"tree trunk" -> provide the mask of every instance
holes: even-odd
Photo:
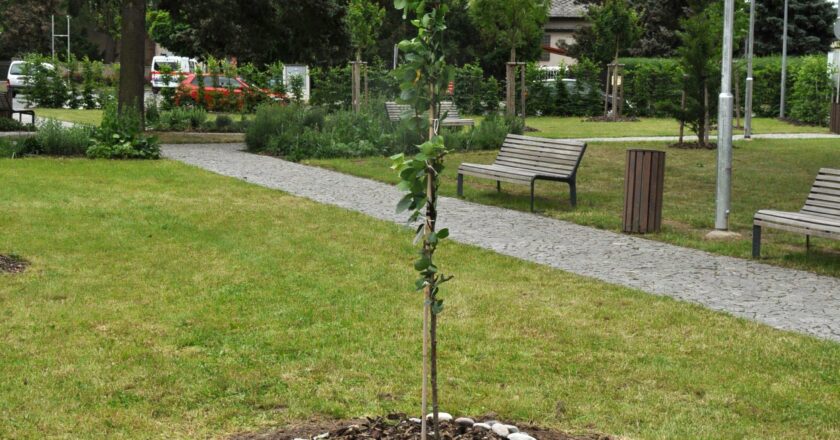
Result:
[[[618,96],[618,92],[619,86],[618,81],[619,63],[618,59],[619,53],[617,49],[616,51],[614,61],[613,75],[612,82],[612,102],[613,120],[617,121],[619,117]]]
[[[138,128],[143,129],[144,103],[145,43],[146,33],[145,26],[146,4],[145,0],[124,0],[121,14],[122,18],[120,62],[120,70],[118,100],[118,110],[120,114],[124,114],[128,111],[134,111],[138,112],[141,126]]]

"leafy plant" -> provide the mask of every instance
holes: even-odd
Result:
[[[400,50],[406,54],[405,61],[396,74],[401,80],[401,100],[411,105],[419,115],[428,108],[428,135],[425,142],[419,146],[420,153],[410,160],[403,154],[393,155],[394,168],[399,174],[401,180],[399,188],[409,193],[396,205],[399,212],[410,211],[409,221],[417,221],[422,217],[422,223],[417,230],[417,239],[422,241],[421,257],[413,264],[421,277],[415,283],[416,290],[424,292],[423,346],[423,362],[421,440],[427,440],[427,378],[431,385],[432,415],[433,431],[436,438],[440,438],[438,426],[437,343],[437,316],[443,311],[443,300],[438,298],[440,285],[452,278],[442,274],[434,262],[434,255],[440,241],[448,237],[448,229],[436,231],[438,194],[441,173],[444,167],[444,159],[447,153],[444,138],[438,134],[441,98],[444,94],[452,77],[452,69],[445,61],[444,53],[445,17],[449,7],[443,1],[411,0],[395,0],[395,7],[403,12],[404,18],[408,18],[409,12],[415,14],[417,18],[409,21],[418,31],[417,37],[399,43]]]
[[[145,136],[141,129],[139,113],[133,108],[124,108],[122,113],[118,113],[116,103],[112,101],[106,105],[101,124],[99,129],[95,130],[94,144],[87,149],[86,153],[89,158],[98,159],[160,159],[160,146],[157,138]]]
[[[790,96],[790,116],[798,121],[818,125],[826,125],[829,117],[830,105],[833,89],[826,58],[822,56],[810,56],[804,58],[801,63],[793,71],[794,86]]]
[[[76,125],[78,126],[64,127],[59,121],[53,120],[47,120],[39,125],[35,138],[37,146],[33,145],[34,148],[28,153],[58,156],[83,156],[92,142],[93,130],[91,127]]]

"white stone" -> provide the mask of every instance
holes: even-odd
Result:
[[[481,429],[490,430],[492,426],[486,423],[476,423],[472,426],[475,428],[479,428]]]
[[[465,417],[458,417],[460,418],[455,419],[455,423],[464,426],[468,427],[472,426],[476,423],[473,419]]]
[[[508,440],[537,440],[525,433],[519,432],[517,433],[513,433],[508,436]]]
[[[451,421],[453,420],[453,416],[451,414],[443,412],[439,412],[438,415],[438,421],[442,422],[447,421]],[[433,414],[431,413],[427,415],[427,419],[430,420],[433,418]]]
[[[416,424],[421,424],[422,422],[423,421],[419,418],[410,418],[409,421]]]
[[[518,433],[519,431],[518,427],[517,427],[513,425],[505,425],[505,426],[509,431],[511,433]]]
[[[491,430],[498,435],[502,437],[507,437],[510,433],[510,432],[506,426],[506,425],[499,423],[492,425]]]
[[[325,439],[329,437],[329,432],[327,432],[319,435],[314,438],[316,440],[320,440]]]

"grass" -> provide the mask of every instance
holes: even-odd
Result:
[[[637,122],[588,122],[578,117],[532,117],[527,119],[527,125],[538,130],[531,135],[552,138],[603,138],[649,136],[679,136],[679,124],[675,119],[657,118],[644,118]],[[790,133],[829,133],[828,128],[803,125],[795,125],[773,118],[753,118],[753,134]],[[686,137],[690,140],[696,139],[686,127]],[[736,130],[735,134],[743,134],[743,130]]]
[[[100,125],[102,117],[102,110],[92,109],[94,110],[78,109],[39,109],[36,109],[36,115],[40,118],[51,118],[69,122],[92,125]],[[208,121],[214,121],[218,115],[223,114],[230,116],[238,121],[241,114],[235,113],[208,113]],[[248,114],[246,118],[250,117]]]
[[[631,148],[647,148],[667,150],[663,223],[663,232],[648,238],[743,258],[751,258],[752,215],[759,209],[773,209],[797,211],[801,208],[819,168],[826,167],[839,168],[837,140],[756,140],[737,142],[734,154],[733,201],[731,220],[732,229],[743,234],[741,239],[729,242],[715,242],[704,240],[704,235],[714,227],[716,166],[716,151],[669,149],[662,143],[597,143],[589,145],[578,175],[578,208],[569,207],[568,186],[560,183],[537,182],[537,209],[551,217],[608,230],[620,231],[623,205],[623,184],[626,149]],[[840,277],[840,242],[822,239],[811,240],[816,246],[806,255],[803,236],[768,229],[764,235],[762,252],[766,262]],[[465,196],[467,200],[524,211],[529,210],[529,187],[503,183],[503,192],[497,194],[494,181],[465,177]],[[387,158],[313,160],[308,163],[389,183],[396,183],[397,179]],[[492,163],[496,155],[495,151],[452,154],[448,159],[441,194],[455,197],[457,168],[461,162]]]
[[[122,162],[34,158],[0,162],[0,222],[0,253],[15,253],[33,263],[27,274],[0,276],[0,438],[208,438],[314,418],[351,417],[396,411],[417,412],[420,298],[412,291],[414,249],[409,230],[171,162]],[[506,420],[530,421],[575,432],[592,430],[635,438],[837,438],[840,407],[840,344],[773,329],[696,306],[606,284],[455,243],[440,248],[440,265],[457,278],[441,292],[448,302],[441,324],[442,408],[454,413],[478,415],[493,411]]]

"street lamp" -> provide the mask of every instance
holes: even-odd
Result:
[[[786,79],[787,75],[787,54],[788,32],[788,10],[789,0],[785,0],[784,7],[783,34],[781,76],[781,86],[780,109],[779,118],[783,119],[785,116]]]
[[[752,133],[753,83],[754,83],[753,72],[754,41],[755,37],[755,12],[756,0],[750,0],[750,14],[748,42],[747,65],[746,92],[744,135],[744,139],[751,139]]]
[[[715,230],[710,234],[710,238],[724,238],[734,234],[728,232],[729,226],[730,201],[731,193],[733,109],[732,78],[733,44],[734,26],[734,0],[725,0],[724,27],[723,32],[721,92],[719,96],[717,181]]]

